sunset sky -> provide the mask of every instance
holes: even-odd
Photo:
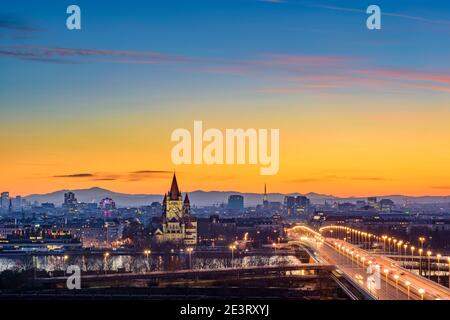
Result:
[[[164,193],[169,186],[172,172],[176,171],[182,191],[202,190],[230,190],[260,193],[267,182],[269,192],[314,192],[345,196],[402,194],[409,195],[449,195],[450,188],[450,2],[435,0],[258,1],[254,0],[190,1],[21,1],[3,0],[0,10],[0,181],[0,190],[22,195],[96,186],[127,193]],[[202,120],[205,128],[280,128],[280,170],[276,176],[260,176],[259,166],[215,165],[172,165],[170,153],[174,143],[170,141],[171,132],[178,127],[192,130],[193,120]],[[366,28],[366,7],[377,3],[382,9],[382,30],[372,32]],[[69,4],[79,4],[82,12],[82,31],[66,30],[66,9]]]

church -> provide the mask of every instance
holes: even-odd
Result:
[[[180,245],[188,245],[193,246],[197,244],[197,221],[195,217],[191,215],[190,201],[187,192],[184,199],[184,201],[177,182],[176,176],[174,173],[170,190],[165,194],[162,207],[162,216],[159,225],[154,234],[155,238],[158,243],[172,243]]]

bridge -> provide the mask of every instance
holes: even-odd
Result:
[[[165,271],[156,272],[134,273],[123,273],[82,275],[83,285],[96,282],[101,283],[119,281],[121,282],[135,280],[141,280],[158,282],[164,280],[174,280],[178,279],[187,280],[191,279],[196,280],[208,280],[226,277],[240,278],[252,276],[275,276],[287,274],[307,276],[315,276],[328,273],[335,268],[331,265],[309,263],[305,264],[280,266],[264,266],[256,267],[234,268],[210,269]],[[38,278],[34,281],[38,283],[47,284],[66,284],[67,276],[57,277]]]
[[[412,269],[408,269],[400,263],[402,256],[398,255],[395,260],[390,253],[395,252],[393,245],[397,247],[397,254],[406,249],[401,241],[384,241],[390,243],[388,251],[385,244],[380,251],[380,242],[388,239],[379,236],[342,226],[328,226],[316,231],[304,225],[298,225],[288,230],[288,235],[292,242],[298,242],[310,247],[313,251],[313,257],[324,264],[333,265],[351,281],[374,299],[385,300],[450,300],[450,289],[427,278]],[[442,271],[440,263],[443,259],[439,256],[432,257],[431,252],[427,250],[427,257],[418,257],[422,260],[427,259],[429,270],[431,270],[432,261],[436,261],[436,268]],[[404,258],[409,257],[405,254]]]
[[[310,263],[299,263],[295,265],[246,267],[218,269],[186,270],[140,273],[82,274],[81,281],[82,290],[68,290],[66,286],[67,276],[38,278],[34,279],[35,289],[20,294],[20,298],[59,299],[72,299],[105,297],[109,299],[118,299],[131,296],[138,296],[143,299],[167,298],[174,299],[236,298],[293,299],[305,299],[309,300],[326,299],[332,299],[345,300],[349,298],[356,300],[368,299],[364,292],[359,290],[340,274],[336,272],[335,266],[318,263],[314,261]],[[10,293],[2,298],[14,298],[18,294]]]
[[[283,253],[303,252],[310,257],[310,263],[299,263],[294,265],[276,266],[236,267],[217,269],[200,269],[134,273],[112,273],[82,274],[82,285],[84,289],[132,287],[153,287],[152,292],[159,287],[181,285],[185,287],[207,286],[218,286],[218,281],[225,283],[227,288],[230,284],[239,286],[246,281],[258,281],[260,286],[263,282],[270,286],[274,286],[277,281],[289,279],[291,290],[299,290],[306,282],[323,284],[320,289],[307,289],[311,291],[317,291],[317,297],[323,295],[320,290],[333,290],[326,283],[334,283],[334,287],[339,287],[344,295],[353,300],[362,300],[373,299],[371,295],[361,288],[348,276],[337,270],[335,266],[328,263],[315,255],[309,245],[305,245],[301,242],[292,241],[286,244],[277,244],[269,250],[272,254],[274,249],[277,255]],[[34,279],[34,284],[42,288],[53,289],[66,289],[67,276],[54,276]]]

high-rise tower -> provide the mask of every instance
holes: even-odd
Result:
[[[263,202],[263,206],[266,210],[269,206],[269,204],[266,185],[265,183],[264,188]]]

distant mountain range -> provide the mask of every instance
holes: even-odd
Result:
[[[108,197],[113,199],[119,207],[133,207],[137,206],[148,205],[156,201],[161,202],[164,195],[154,194],[131,194],[119,193],[96,187],[88,189],[70,190],[62,190],[44,194],[34,194],[24,197],[28,200],[32,202],[36,201],[40,203],[50,202],[56,205],[61,205],[64,198],[64,193],[70,191],[74,192],[78,201],[89,203],[93,202],[97,203],[102,199]],[[208,206],[227,202],[229,195],[236,194],[244,196],[244,206],[254,206],[262,203],[262,194],[252,193],[244,193],[232,191],[206,191],[198,190],[189,193],[190,200],[192,205],[201,206]],[[268,193],[269,201],[278,201],[282,202],[286,195],[294,196],[303,195],[307,196],[313,204],[322,204],[326,201],[332,202],[337,201],[342,202],[349,201],[354,202],[358,200],[366,200],[366,197],[356,197],[342,198],[331,195],[312,193],[303,194],[295,193],[290,194],[272,193]],[[398,204],[402,204],[406,201],[418,204],[445,203],[450,203],[450,196],[424,196],[414,197],[399,195],[389,195],[385,196],[377,196],[378,199],[390,199]]]

